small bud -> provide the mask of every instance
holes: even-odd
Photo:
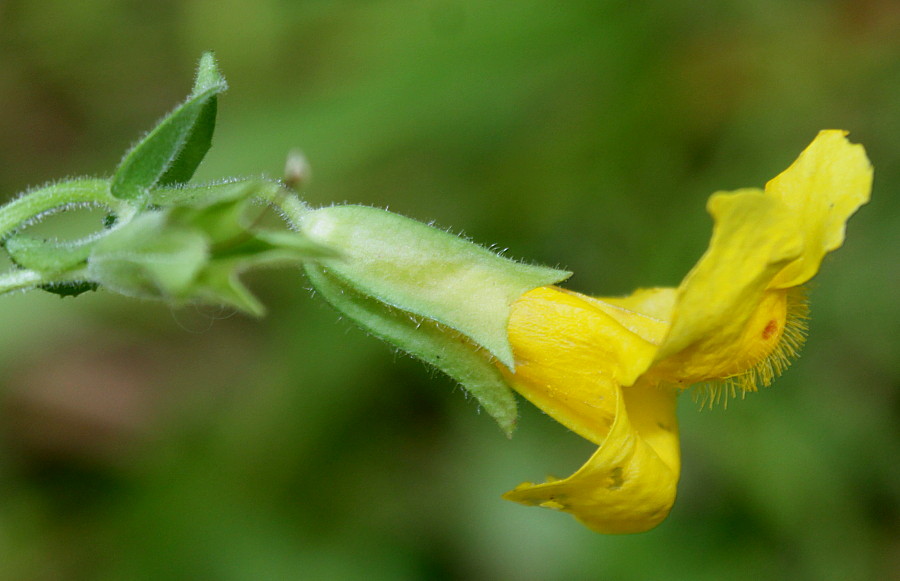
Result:
[[[311,175],[311,167],[305,155],[300,150],[291,150],[287,156],[285,165],[283,183],[286,188],[296,191],[300,191],[309,182]]]

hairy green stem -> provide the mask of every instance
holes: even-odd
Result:
[[[288,190],[282,190],[282,195],[268,200],[271,203],[281,212],[292,228],[299,228],[301,217],[310,211],[309,205],[301,199],[295,193]]]
[[[34,270],[26,269],[14,269],[0,275],[0,295],[21,290],[28,290],[44,285],[50,285],[83,281],[89,278],[85,268],[78,269],[52,276]]]
[[[32,270],[13,270],[0,276],[0,294],[4,294],[10,292],[34,287],[44,282],[43,277],[40,273]]]
[[[136,210],[132,205],[115,198],[109,192],[109,181],[101,179],[79,179],[52,185],[25,194],[0,208],[0,239],[6,238],[11,233],[44,214],[51,211],[75,205],[87,204],[106,207],[120,218],[128,218]]]

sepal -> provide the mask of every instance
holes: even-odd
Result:
[[[92,280],[109,289],[125,295],[176,302],[208,302],[226,304],[258,317],[264,313],[264,307],[240,281],[239,275],[246,270],[271,265],[300,265],[306,260],[336,256],[336,251],[311,241],[300,232],[260,229],[257,224],[261,207],[258,201],[270,196],[279,184],[262,180],[245,180],[219,184],[151,190],[148,195],[151,206],[131,221],[117,226],[95,243],[89,255],[87,272]]]
[[[511,435],[516,425],[517,407],[515,399],[497,366],[492,363],[490,355],[463,335],[424,317],[417,317],[403,310],[391,307],[376,299],[365,296],[346,284],[318,263],[305,264],[305,271],[318,293],[335,308],[372,334],[433,365],[461,384],[497,422],[506,435]]]
[[[336,308],[369,332],[445,372],[470,392],[508,435],[513,431],[517,415],[516,402],[501,369],[513,370],[514,361],[507,330],[513,302],[529,290],[566,279],[570,272],[515,262],[452,234],[384,210],[360,206],[335,206],[306,212],[297,220],[301,231],[312,241],[334,249],[340,255],[305,264],[305,269],[315,289]]]
[[[530,289],[559,282],[569,277],[571,273],[556,269],[516,262],[450,233],[387,211],[371,207],[347,205],[322,208],[308,212],[300,218],[300,229],[310,239],[341,252],[339,258],[319,260],[333,279],[363,296],[372,298],[385,305],[433,322],[458,333],[486,351],[510,370],[515,366],[507,334],[511,305]]]
[[[171,223],[168,212],[144,212],[124,226],[110,233],[95,245],[88,261],[88,273],[92,279],[109,289],[124,295],[145,298],[177,299],[186,297],[198,273],[208,260],[210,251],[208,241],[201,231],[184,226]]]

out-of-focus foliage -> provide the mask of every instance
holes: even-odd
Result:
[[[347,201],[383,206],[510,249],[508,254],[575,271],[570,287],[587,293],[622,293],[640,284],[676,284],[706,245],[711,225],[701,208],[711,191],[758,185],[785,167],[820,128],[843,128],[865,146],[877,170],[872,202],[849,224],[847,244],[827,260],[811,291],[811,332],[802,357],[775,385],[723,409],[693,413],[694,403],[683,397],[684,466],[680,498],[668,521],[650,533],[623,537],[596,536],[565,516],[502,502],[499,495],[522,480],[569,473],[588,452],[586,444],[524,405],[519,430],[511,441],[451,383],[350,327],[308,292],[301,272],[264,272],[248,281],[271,312],[261,323],[227,312],[180,310],[93,292],[73,300],[38,294],[3,297],[0,313],[0,578],[5,579],[685,579],[885,579],[900,576],[900,453],[897,346],[900,227],[900,11],[892,1],[571,2],[192,0],[153,2],[8,0],[0,4],[0,191],[4,197],[51,179],[108,173],[131,142],[182,97],[199,52],[214,49],[232,88],[219,102],[220,125],[200,179],[239,174],[279,175],[286,151],[300,146],[312,162],[314,178],[305,195],[315,205]],[[103,217],[89,212],[54,225],[74,232],[95,227]]]

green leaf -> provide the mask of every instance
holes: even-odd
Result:
[[[248,179],[214,184],[157,188],[150,190],[148,200],[151,205],[170,209],[173,221],[198,227],[208,235],[212,244],[221,244],[220,248],[231,251],[232,247],[240,245],[237,251],[260,252],[277,248],[291,252],[299,259],[337,257],[338,253],[329,247],[313,242],[301,232],[257,228],[255,224],[263,207],[257,202],[268,200],[284,190],[280,183],[261,179]],[[247,244],[253,240],[255,245]]]
[[[98,283],[91,281],[62,281],[44,284],[39,286],[41,290],[64,297],[70,296],[75,297],[86,292],[98,290],[99,286]]]
[[[521,263],[502,257],[474,243],[422,223],[376,208],[360,206],[333,206],[308,212],[299,218],[300,228],[311,240],[341,252],[339,258],[319,260],[332,277],[358,292],[389,305],[430,320],[461,333],[486,350],[512,370],[514,362],[507,335],[507,326],[512,303],[528,290],[562,281],[572,274],[565,271]]]
[[[211,54],[207,54],[201,59],[194,91],[187,100],[168,115],[136,145],[125,156],[112,178],[110,188],[112,195],[121,199],[137,199],[145,196],[148,189],[159,184],[166,185],[183,182],[190,179],[209,147],[215,122],[216,96],[228,87],[218,71]]]
[[[193,176],[211,146],[216,121],[218,96],[214,95],[206,103],[201,110],[190,134],[177,158],[158,181],[157,185],[163,186],[181,183],[187,183]],[[192,95],[200,94],[219,85],[224,85],[225,81],[218,69],[213,53],[208,52],[203,54],[198,65],[198,70]]]
[[[316,290],[339,311],[376,336],[440,369],[463,386],[497,422],[503,431],[509,436],[515,428],[517,417],[516,399],[489,354],[462,334],[433,321],[386,305],[381,301],[362,295],[332,275],[326,268],[314,263],[307,263],[305,270]]]
[[[229,245],[250,237],[249,230],[262,208],[258,203],[257,196],[263,189],[273,187],[272,183],[260,180],[244,180],[227,183],[199,186],[189,186],[171,189],[155,189],[150,191],[149,202],[165,207],[172,217],[172,221],[197,228],[205,233],[213,245],[224,244]]]
[[[198,63],[194,86],[192,92],[195,95],[209,89],[225,83],[224,78],[219,70],[213,52],[206,52],[202,54]]]
[[[60,273],[84,265],[96,239],[71,242],[65,242],[35,238],[23,235],[17,235],[8,239],[5,243],[5,247],[11,258],[18,266],[48,274]]]
[[[146,298],[181,299],[188,297],[198,274],[208,261],[209,247],[207,239],[200,231],[168,223],[168,216],[162,212],[145,212],[129,223],[109,233],[95,245],[88,260],[88,272],[91,279],[121,294]]]
[[[277,183],[258,179],[247,179],[218,183],[154,188],[149,191],[147,200],[149,204],[164,207],[176,207],[205,208],[215,205],[249,198],[262,193],[266,190],[280,187]]]
[[[217,112],[217,96],[212,96],[204,105],[200,111],[190,133],[186,139],[178,155],[163,175],[157,180],[157,185],[163,186],[187,182],[191,179],[210,148],[215,127]]]
[[[257,255],[254,260],[243,261],[239,258],[212,261],[199,275],[195,285],[194,296],[206,302],[229,305],[255,317],[260,317],[264,315],[266,310],[264,306],[240,280],[240,275],[243,270],[259,265],[268,259]]]
[[[299,266],[316,258],[336,256],[333,250],[311,242],[303,234],[295,232],[264,231],[248,233],[247,238],[230,245],[214,246],[209,264],[199,273],[194,292],[205,301],[228,304],[254,316],[262,316],[265,312],[265,308],[240,281],[239,275],[247,270],[264,267],[287,266]]]

